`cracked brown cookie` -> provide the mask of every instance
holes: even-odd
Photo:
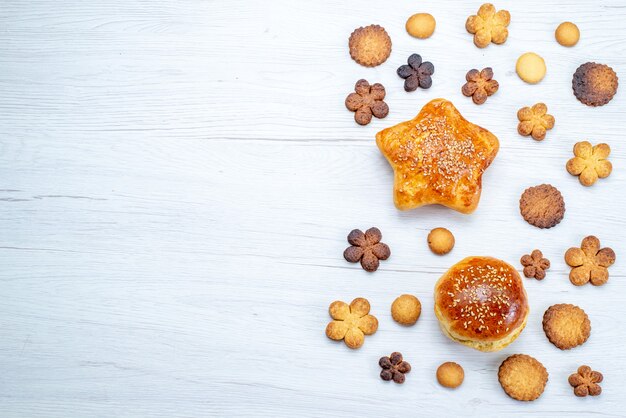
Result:
[[[612,68],[606,65],[592,62],[588,62],[578,67],[573,76],[572,86],[575,97],[584,104],[590,106],[601,106],[607,104],[617,92],[618,84],[618,77]]]
[[[536,185],[525,190],[520,199],[520,212],[523,218],[530,224],[539,228],[550,228],[555,226],[563,219],[565,211],[564,199],[558,189],[548,184]]]

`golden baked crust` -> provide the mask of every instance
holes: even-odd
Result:
[[[506,393],[512,398],[521,401],[532,401],[538,398],[543,392],[548,379],[548,373],[544,366],[537,360],[530,356],[522,354],[516,354],[505,359],[499,368],[498,375],[499,382]]]
[[[618,77],[612,68],[606,65],[593,62],[588,62],[578,67],[574,74],[572,84],[574,94],[579,101],[589,106],[601,106],[607,104],[613,97],[617,91],[618,85]]]
[[[367,67],[372,67],[380,65],[387,60],[391,52],[391,40],[388,34],[384,28],[378,25],[370,25],[365,27],[361,27],[354,30],[349,39],[349,49],[351,57],[358,63]]]
[[[474,256],[465,258],[453,266],[440,278],[435,287],[435,313],[445,334],[455,341],[481,351],[497,351],[514,341],[524,328],[529,310],[527,296],[520,276],[514,267],[503,261],[495,258]]]
[[[476,208],[480,199],[482,175],[495,157],[499,148],[499,142],[496,136],[485,129],[466,120],[449,100],[435,99],[425,105],[415,118],[380,131],[376,136],[377,145],[394,170],[394,203],[399,210],[406,210],[429,204],[440,204],[463,213],[472,213]]]
[[[548,308],[544,314],[542,323],[544,331],[549,341],[561,350],[565,350],[573,348],[586,342],[590,335],[591,327],[590,321],[586,313],[582,309],[577,306],[569,304],[557,304]]]

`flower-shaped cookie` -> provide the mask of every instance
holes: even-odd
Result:
[[[520,262],[524,267],[523,272],[525,277],[529,278],[533,277],[539,280],[544,279],[546,275],[546,271],[550,266],[550,262],[548,259],[544,258],[542,252],[538,249],[532,251],[531,255],[525,255],[521,258]]]
[[[575,144],[573,151],[575,156],[567,162],[566,167],[567,171],[572,175],[579,176],[580,183],[585,186],[591,186],[600,178],[605,178],[609,176],[612,170],[612,164],[607,159],[610,153],[610,148],[608,144],[603,143],[593,146],[587,141],[583,141]]]
[[[380,358],[379,364],[382,369],[380,375],[381,379],[388,381],[392,380],[396,383],[401,384],[405,382],[405,374],[411,372],[411,367],[409,363],[403,360],[402,354],[398,352],[393,352],[389,357],[385,356]]]
[[[398,76],[405,79],[404,86],[405,91],[409,92],[414,91],[419,87],[426,89],[430,88],[432,84],[432,79],[431,77],[434,73],[434,65],[430,62],[422,62],[422,57],[418,54],[412,54],[408,59],[408,65],[403,65],[398,68],[397,71]]]
[[[588,366],[584,365],[578,368],[577,372],[569,376],[568,381],[571,386],[574,387],[574,394],[579,397],[584,397],[588,395],[596,396],[601,394],[602,390],[598,383],[602,382],[603,376],[600,372],[594,371]]]
[[[326,328],[326,333],[327,337],[333,340],[343,340],[348,347],[354,349],[361,347],[364,342],[364,336],[374,334],[378,327],[378,322],[376,317],[369,315],[370,307],[368,300],[361,298],[356,298],[349,305],[341,301],[336,301],[331,304],[329,308],[329,314],[334,320],[329,323]]]
[[[378,118],[383,118],[387,116],[389,112],[389,107],[383,100],[386,94],[383,84],[376,83],[370,86],[367,80],[361,79],[355,85],[355,93],[350,93],[345,100],[345,104],[348,110],[355,112],[355,121],[361,125],[366,125],[370,123],[372,115]]]
[[[517,114],[518,119],[520,122],[518,125],[518,134],[525,136],[532,136],[533,139],[540,141],[544,139],[547,131],[553,128],[555,123],[555,120],[553,116],[547,113],[547,106],[543,103],[538,103],[530,107],[525,107],[520,109]]]
[[[489,3],[484,3],[479,9],[476,15],[469,16],[466,22],[466,29],[470,34],[474,34],[474,42],[477,47],[482,48],[486,47],[492,42],[496,44],[503,44],[507,39],[508,35],[508,31],[507,27],[510,22],[510,13],[506,10],[501,10],[496,12],[494,5]]]
[[[497,81],[493,79],[493,72],[492,68],[488,67],[480,71],[473,69],[466,74],[467,83],[463,85],[462,90],[463,95],[469,97],[471,96],[474,103],[477,104],[483,104],[487,99],[490,96],[497,92],[499,85]]]
[[[363,269],[369,272],[373,272],[377,270],[379,266],[379,260],[386,260],[390,255],[390,250],[388,246],[381,242],[382,234],[378,228],[372,227],[364,233],[358,229],[352,230],[346,239],[352,245],[344,250],[344,258],[350,262],[355,263],[360,261]]]
[[[590,281],[592,285],[600,286],[604,284],[608,281],[609,277],[608,267],[612,265],[616,260],[616,256],[614,252],[611,248],[600,248],[600,240],[594,236],[587,236],[582,241],[581,248],[574,247],[567,250],[565,254],[565,260],[568,265],[573,267],[569,276],[570,280],[574,285],[579,286],[583,285]]]

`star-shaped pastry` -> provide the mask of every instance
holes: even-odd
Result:
[[[406,210],[429,204],[440,204],[466,214],[474,211],[478,204],[481,192],[482,175],[495,157],[499,148],[499,142],[496,136],[485,129],[466,120],[449,100],[435,99],[425,105],[415,118],[380,131],[376,136],[377,145],[394,170],[394,203],[399,210]]]

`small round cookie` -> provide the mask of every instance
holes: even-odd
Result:
[[[349,49],[351,57],[358,63],[367,67],[372,67],[380,65],[387,60],[391,52],[391,40],[388,34],[384,28],[378,25],[370,25],[365,27],[361,27],[354,30],[349,39]]]
[[[544,314],[542,325],[545,333],[550,342],[560,349],[565,350],[573,348],[586,342],[590,335],[591,327],[590,321],[586,313],[582,309],[577,306],[569,304],[557,304],[548,308]]]
[[[436,22],[434,18],[431,14],[427,13],[418,13],[411,16],[407,21],[405,26],[408,33],[412,36],[420,39],[424,39],[428,38],[432,35],[434,31],[436,26]]]
[[[590,106],[601,106],[607,104],[617,92],[618,84],[618,77],[612,68],[606,65],[592,62],[588,62],[578,67],[574,74],[572,82],[572,86],[575,97],[584,104]]]
[[[539,228],[551,228],[558,224],[563,219],[565,211],[565,206],[563,198],[558,189],[548,184],[542,184],[542,185],[531,187],[524,191],[520,199],[520,212],[523,218],[530,224]]]
[[[580,32],[578,28],[574,23],[570,22],[564,22],[559,25],[555,31],[555,37],[558,43],[563,46],[570,47],[576,45],[579,40],[580,36]]]
[[[453,249],[455,242],[454,236],[448,229],[439,227],[431,230],[427,238],[429,247],[434,254],[443,255],[449,253]]]
[[[516,65],[516,71],[519,77],[524,81],[530,84],[535,84],[541,81],[544,77],[546,73],[546,67],[545,62],[542,57],[532,52],[528,52],[521,55],[518,59]]]
[[[498,379],[505,392],[512,398],[521,401],[532,401],[540,397],[544,390],[548,379],[548,373],[545,367],[537,360],[530,356],[522,354],[516,354],[505,359],[499,368],[498,375]]]
[[[418,298],[412,295],[404,294],[394,300],[391,307],[392,318],[397,322],[403,325],[412,325],[416,323],[421,313],[421,304]]]
[[[438,382],[443,386],[449,388],[456,388],[462,384],[464,379],[464,371],[462,367],[458,364],[454,362],[446,362],[441,364],[437,370],[436,375]]]

